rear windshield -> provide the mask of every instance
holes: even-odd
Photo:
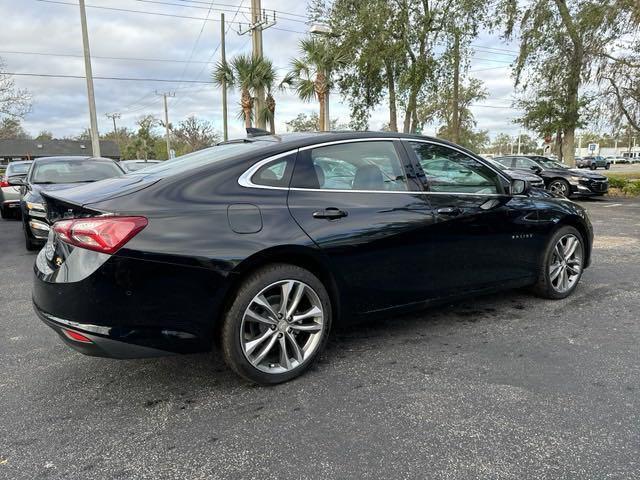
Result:
[[[138,172],[132,172],[128,175],[148,175],[167,176],[221,161],[253,150],[257,150],[264,147],[264,142],[248,142],[246,143],[236,143],[220,145],[195,152],[169,160],[160,163],[143,169]]]
[[[31,164],[29,163],[17,163],[13,164],[9,164],[7,167],[7,175],[17,175],[26,174]]]
[[[59,160],[51,162],[36,163],[31,178],[31,182],[37,184],[59,184],[82,183],[92,182],[114,177],[122,176],[123,172],[115,163],[110,161],[90,160],[72,160],[66,161]]]

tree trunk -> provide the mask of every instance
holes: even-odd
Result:
[[[571,167],[575,167],[575,128],[565,130],[563,139],[562,144],[562,158],[564,163]]]
[[[325,100],[326,102],[325,94],[324,92],[320,92],[319,94],[318,92],[319,108],[319,130],[321,131],[325,131],[325,112],[326,114],[325,105]]]
[[[248,90],[246,89],[242,89],[241,98],[241,109],[242,107],[245,123],[245,128],[251,128],[252,124],[251,120],[252,114],[253,104],[253,100]]]
[[[459,98],[460,54],[460,35],[457,30],[455,34],[453,55],[454,67],[452,101],[452,123],[451,128],[452,137],[451,139],[453,143],[460,143],[460,131],[459,108]]]
[[[403,129],[403,133],[412,133],[415,128],[415,119],[417,116],[416,108],[417,102],[417,97],[418,89],[413,86],[410,93],[405,114]]]
[[[558,130],[556,134],[555,145],[555,149],[554,147],[555,152],[558,157],[559,161],[561,162],[563,161],[562,142],[562,131]]]
[[[274,98],[271,93],[268,93],[266,99],[265,104],[266,102],[266,107],[269,113],[269,122],[270,130],[271,134],[275,134],[275,116],[276,102]]]
[[[398,131],[397,116],[397,104],[394,73],[393,67],[390,64],[390,62],[386,62],[386,71],[387,81],[389,96],[389,127],[390,131],[396,132]]]

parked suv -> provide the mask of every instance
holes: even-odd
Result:
[[[595,172],[587,172],[577,169],[570,169],[565,165],[559,162],[551,160],[545,157],[535,156],[515,156],[501,157],[494,159],[509,169],[531,172],[543,178],[547,190],[555,194],[567,197],[578,195],[587,196],[604,195],[608,190],[608,178]]]
[[[0,215],[4,220],[13,216],[18,217],[20,210],[19,206],[20,195],[20,191],[19,187],[12,186],[9,182],[9,177],[25,177],[32,162],[28,161],[18,161],[9,163],[4,174],[0,180]]]
[[[580,158],[576,159],[576,166],[579,168],[590,168],[592,171],[600,167],[609,170],[611,163],[611,161],[601,156],[590,156],[588,157]]]

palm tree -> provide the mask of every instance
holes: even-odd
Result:
[[[324,130],[327,95],[332,85],[331,75],[333,71],[347,62],[346,56],[331,46],[327,41],[314,38],[301,39],[300,46],[301,58],[293,59],[291,63],[291,70],[285,77],[281,83],[282,87],[292,87],[296,92],[301,100],[308,102],[315,98],[319,103],[319,129]]]
[[[239,55],[225,63],[219,62],[213,73],[213,77],[214,83],[218,86],[222,86],[225,81],[228,87],[233,88],[239,88],[241,95],[240,105],[241,107],[240,116],[244,120],[246,128],[251,128],[254,115],[254,98],[258,89],[268,89],[275,83],[275,70],[271,61],[263,58],[256,58],[250,55]]]

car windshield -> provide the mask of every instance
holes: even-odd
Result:
[[[504,165],[497,161],[492,159],[489,159],[485,158],[485,160],[491,164],[494,167],[502,171],[506,170],[506,168]]]
[[[122,176],[123,172],[114,162],[110,161],[94,160],[89,159],[87,160],[60,160],[38,163],[34,166],[31,182],[37,184],[59,184],[82,183],[93,182],[114,177]]]
[[[26,174],[31,164],[29,163],[12,163],[7,166],[7,172],[6,170],[7,175],[21,175]]]
[[[569,168],[565,165],[559,162],[544,158],[540,157],[539,157],[535,160],[545,168],[550,169],[567,169]]]
[[[219,145],[195,152],[162,162],[136,172],[132,172],[128,175],[148,175],[167,176],[224,160],[252,150],[256,150],[264,147],[264,142],[257,141],[255,142],[231,143]]]

